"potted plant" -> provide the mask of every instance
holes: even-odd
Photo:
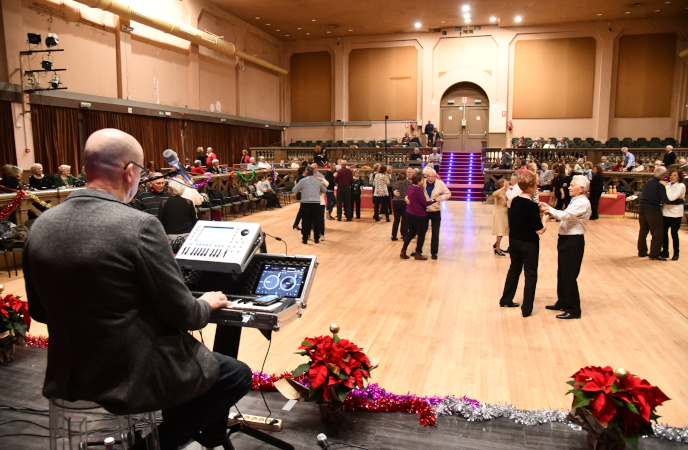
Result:
[[[566,383],[574,387],[566,394],[574,394],[574,401],[568,419],[579,425],[588,432],[588,447],[596,450],[623,449],[627,443],[637,449],[639,436],[653,435],[651,421],[657,421],[656,407],[670,399],[658,388],[651,385],[645,380],[631,374],[623,368],[614,370],[610,367],[589,366],[581,369],[572,376],[573,380]]]
[[[331,325],[330,330],[334,336],[321,336],[304,339],[297,353],[309,357],[309,362],[300,365],[293,371],[292,376],[297,377],[304,374],[308,376],[308,392],[309,400],[319,403],[321,414],[326,421],[335,421],[341,419],[344,409],[344,403],[350,391],[356,387],[363,387],[365,382],[370,378],[370,372],[373,368],[370,361],[360,348],[353,343],[345,339],[340,339],[338,335],[339,329],[338,325]]]
[[[22,300],[10,294],[3,297],[1,294],[4,288],[1,284],[0,287],[0,363],[11,361],[14,351],[14,346],[17,344],[23,345],[25,341],[25,335],[29,328],[31,321],[27,302]]]

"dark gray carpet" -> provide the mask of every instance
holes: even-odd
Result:
[[[420,449],[424,448],[445,449],[587,449],[584,432],[574,430],[564,424],[549,424],[530,427],[516,424],[506,418],[477,423],[454,417],[439,417],[436,429],[420,426],[415,415],[400,413],[373,413],[346,411],[344,420],[336,424],[326,424],[320,419],[317,404],[297,403],[290,412],[281,410],[287,401],[278,393],[270,392],[264,394],[275,417],[284,419],[284,429],[274,436],[288,442],[298,449],[317,449],[316,435],[326,433],[330,444],[339,443],[351,444],[371,449]],[[0,366],[0,449],[44,449],[49,448],[47,402],[41,395],[47,350],[33,348],[19,348],[14,361]],[[237,405],[243,414],[268,415],[259,392],[252,392]],[[236,450],[273,448],[244,434],[236,434],[231,438]],[[650,438],[641,441],[640,449],[687,449],[687,445]],[[195,443],[186,449],[200,448]],[[10,411],[7,407],[20,409]],[[337,446],[331,448],[347,448]]]

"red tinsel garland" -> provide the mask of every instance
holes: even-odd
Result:
[[[17,192],[17,196],[7,205],[0,212],[0,219],[4,218],[13,212],[19,205],[26,194],[26,192],[22,190]]]
[[[36,337],[28,334],[26,334],[25,338],[28,346],[36,347],[46,349],[48,348],[49,337],[41,336]]]

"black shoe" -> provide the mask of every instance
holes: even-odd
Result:
[[[679,256],[678,254],[674,254],[673,258],[672,256],[672,261],[677,261],[679,260]]]
[[[347,218],[346,221],[351,221],[354,219],[350,218]]]
[[[314,239],[314,242],[315,244],[319,244],[320,240],[318,239]]]
[[[669,253],[667,252],[663,252],[658,255],[668,259],[669,257]]]
[[[374,218],[375,221],[380,221],[380,220],[379,216],[378,218]]]
[[[501,304],[500,302],[500,307],[504,307],[513,308],[518,307],[521,305],[518,303],[513,302],[510,304]]]
[[[565,312],[565,313],[557,315],[556,318],[561,319],[567,320],[570,319],[580,319],[581,317],[581,315],[577,315],[567,312]]]
[[[392,236],[391,239],[393,241],[398,241],[398,238],[394,236]]]
[[[495,249],[493,250],[496,255],[502,256],[506,256],[503,252],[503,251]]]
[[[308,240],[307,242],[307,239],[302,239],[302,243],[305,244],[307,244]]]
[[[390,222],[390,218],[388,217],[386,217],[386,222]]]
[[[431,259],[433,260],[437,260],[437,255],[431,255]]]
[[[659,255],[655,257],[651,257],[648,259],[662,261],[667,261],[667,258],[664,257],[660,255]]]
[[[496,249],[496,244],[493,244],[493,249]]]
[[[299,230],[300,232],[301,228],[299,226],[295,225],[293,227],[294,230]]]
[[[564,309],[560,307],[555,304],[556,305],[546,305],[545,308],[549,310],[560,311],[565,311]]]
[[[639,252],[638,257],[646,257],[649,255],[646,253],[640,253]]]
[[[504,253],[510,253],[510,251],[508,247],[506,250],[500,250]]]
[[[522,315],[522,317],[526,318],[530,316],[531,316],[532,312],[523,312]]]

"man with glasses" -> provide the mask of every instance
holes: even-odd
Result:
[[[146,189],[138,193],[135,200],[135,207],[140,210],[148,213],[157,216],[161,203],[165,200],[169,198],[169,194],[166,181],[161,173],[155,171],[151,176],[151,181],[148,182]],[[142,173],[142,179],[144,179],[148,171],[145,169],[141,169]]]
[[[96,402],[112,413],[127,414],[162,410],[163,423],[158,427],[161,449],[179,448],[201,431],[207,443],[209,427],[219,423],[227,424],[227,410],[249,391],[252,377],[249,367],[230,357],[210,351],[186,332],[207,326],[211,311],[229,305],[222,292],[208,292],[196,299],[186,287],[161,223],[154,217],[127,206],[135,196],[142,175],[143,152],[139,143],[131,136],[119,130],[103,129],[92,134],[85,144],[84,159],[89,179],[87,188],[72,193],[63,203],[48,210],[36,219],[25,245],[23,262],[27,295],[33,319],[49,324],[50,344],[43,394],[46,398]],[[73,289],[63,289],[67,282]]]

